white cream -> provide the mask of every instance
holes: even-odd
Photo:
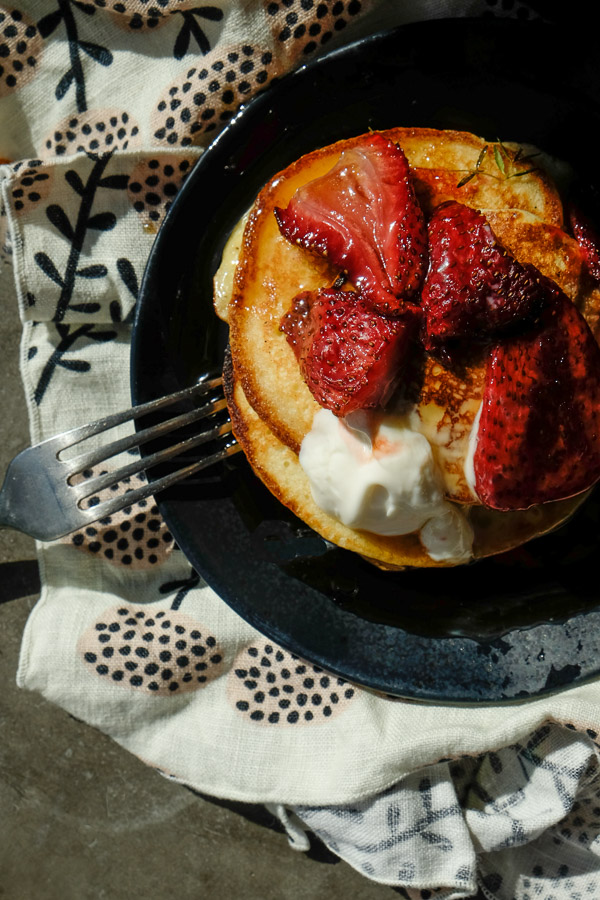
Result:
[[[467,561],[473,557],[472,548],[474,537],[473,530],[465,514],[457,507],[447,503],[447,511],[429,519],[421,529],[419,535],[422,544],[431,559],[435,561]]]
[[[419,532],[424,547],[434,561],[465,561],[471,558],[473,534],[467,519],[459,508],[445,500],[443,480],[434,459],[430,444],[424,436],[408,427],[408,419],[387,416],[382,418],[366,412],[353,413],[342,421],[326,409],[320,409],[315,416],[311,430],[304,439],[299,456],[300,462],[309,479],[313,496],[319,507],[349,527],[384,535],[399,535]]]

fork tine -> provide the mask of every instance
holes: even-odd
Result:
[[[78,455],[68,461],[71,476],[117,454],[141,445],[177,429],[196,422],[202,419],[215,414],[226,408],[225,398],[209,403],[161,422],[135,433],[116,440],[93,450]]]
[[[183,440],[176,444],[155,452],[141,459],[137,458],[130,463],[116,470],[86,480],[74,486],[73,490],[78,502],[101,491],[105,488],[123,481],[130,476],[149,469],[195,447],[231,433],[232,429],[231,420],[226,421],[196,435]]]
[[[55,442],[59,450],[64,450],[88,438],[139,417],[162,409],[176,402],[210,392],[222,386],[222,376],[217,376],[210,378],[203,378],[193,385],[173,394],[164,396],[158,398],[105,417],[88,424],[76,427],[67,432],[43,442],[48,446]],[[68,443],[64,442],[68,439]]]
[[[79,511],[87,517],[87,524],[102,519],[143,500],[196,473],[225,459],[241,450],[240,446],[232,436],[229,441],[219,450],[204,458],[189,464],[160,478],[95,505]],[[144,467],[139,465],[138,471]]]
[[[57,435],[22,451],[9,463],[0,492],[0,527],[10,527],[43,541],[53,541],[138,502],[195,473],[224,459],[240,450],[225,414],[215,417],[226,406],[222,388],[222,378],[209,376],[200,380],[194,386]],[[138,459],[111,473],[80,488],[69,481],[81,469],[60,458],[62,451],[108,429],[164,408],[177,401],[188,400],[199,395],[204,395],[204,405],[187,413],[171,415],[171,419],[154,427],[144,428],[135,436],[128,436],[126,445],[120,440],[91,454],[84,453],[75,458],[75,463],[100,461],[129,445],[130,440],[134,445],[201,418],[214,416],[198,434],[179,434],[178,444],[150,454],[145,461]],[[94,499],[87,507],[81,505],[81,499],[133,474],[148,469],[206,441],[205,456],[186,465],[184,457],[174,461],[170,473],[124,493],[111,494],[107,500]]]

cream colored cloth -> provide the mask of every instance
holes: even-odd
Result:
[[[249,626],[197,577],[175,543],[151,500],[59,542],[38,546],[43,588],[24,635],[17,681],[101,730],[170,778],[217,797],[267,803],[298,808],[303,820],[367,876],[419,891],[445,886],[442,897],[468,897],[477,880],[476,852],[482,839],[465,813],[455,845],[467,848],[469,875],[457,856],[428,856],[429,876],[401,866],[397,857],[375,866],[362,858],[374,825],[366,813],[395,789],[407,800],[400,813],[413,838],[430,833],[418,824],[424,793],[413,785],[435,775],[439,789],[456,793],[457,776],[445,760],[488,754],[548,734],[546,723],[568,724],[570,731],[558,727],[539,760],[544,771],[559,751],[587,764],[575,766],[569,810],[596,759],[593,740],[600,731],[600,688],[596,682],[538,700],[505,706],[440,706],[388,699],[334,677],[282,649]],[[142,0],[26,0],[17,7],[0,7],[0,141],[2,206],[0,291],[4,300],[16,293],[23,324],[21,367],[34,441],[129,405],[129,349],[132,315],[146,260],[158,228],[194,161],[239,105],[285,71],[324,50],[381,26],[433,15],[486,12],[486,3],[293,2],[270,0],[195,6],[191,0],[165,0],[154,7]],[[322,807],[336,805],[331,815],[344,822],[359,803],[365,823],[355,815],[350,850],[341,846]],[[517,778],[495,788],[523,793]],[[452,881],[448,859],[464,874]],[[459,812],[469,806],[463,796],[455,805]]]

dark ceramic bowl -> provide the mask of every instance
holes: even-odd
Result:
[[[349,552],[328,545],[272,498],[241,455],[160,495],[161,512],[190,563],[235,611],[273,641],[347,679],[396,696],[441,702],[493,702],[517,700],[557,690],[596,676],[600,670],[600,611],[595,583],[599,507],[594,496],[569,524],[515,552],[459,568],[384,574]],[[344,137],[394,125],[465,129],[487,138],[532,143],[572,164],[592,206],[599,196],[595,141],[600,120],[597,67],[580,47],[566,41],[563,29],[511,20],[456,19],[415,24],[359,41],[278,80],[243,109],[201,158],[172,207],[152,250],[137,311],[131,357],[133,399],[138,403],[189,385],[207,365],[220,367],[228,334],[211,309],[212,280],[226,237],[266,180],[302,153]]]

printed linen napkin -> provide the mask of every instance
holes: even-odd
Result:
[[[506,707],[437,706],[393,700],[350,684],[276,646],[238,617],[190,567],[151,500],[65,539],[38,546],[43,588],[24,635],[17,681],[104,732],[166,776],[215,797],[265,803],[282,818],[294,847],[307,848],[307,828],[367,877],[399,888],[406,897],[469,898],[479,886],[489,898],[597,896],[600,817],[600,688],[594,683],[528,703]],[[387,3],[383,0],[215,0],[210,6],[179,0],[22,0],[0,7],[0,109],[2,301],[18,300],[23,326],[21,369],[34,441],[129,405],[129,350],[132,316],[148,253],[168,209],[197,158],[238,107],[277,76],[335,45],[381,27],[431,16],[489,14],[534,15],[525,3]]]

